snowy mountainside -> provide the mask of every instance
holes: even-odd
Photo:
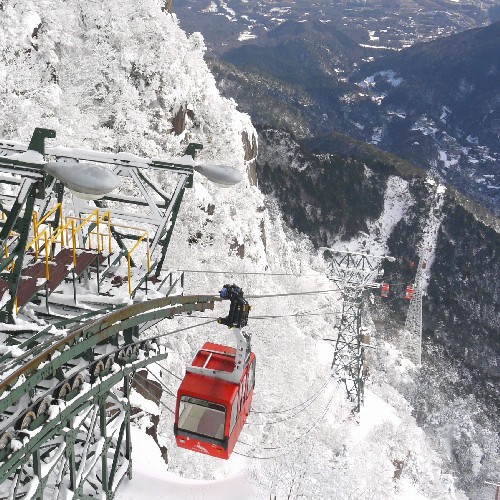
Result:
[[[0,39],[2,94],[1,136],[25,141],[30,138],[35,125],[54,129],[58,132],[57,142],[65,146],[94,148],[115,151],[126,150],[145,155],[176,154],[182,152],[188,142],[202,142],[205,146],[204,156],[218,158],[228,155],[227,145],[233,143],[234,156],[225,159],[229,163],[242,157],[242,144],[234,136],[252,128],[248,118],[236,112],[234,104],[220,97],[213,79],[203,60],[205,47],[201,36],[196,33],[188,37],[179,27],[175,17],[162,13],[159,1],[150,0],[137,5],[126,2],[108,2],[105,7],[98,1],[82,2],[76,0],[62,3],[53,1],[16,3],[5,2],[0,20],[2,35]],[[174,118],[182,107],[188,111],[183,130],[172,134]]]
[[[482,219],[479,212],[468,208],[450,187],[446,189],[400,161],[352,143],[350,148],[344,147],[339,137],[314,141],[298,141],[286,132],[263,128],[259,131],[260,150],[257,166],[261,188],[278,204],[290,225],[311,238],[315,245],[376,252],[386,251],[397,259],[384,265],[385,279],[391,283],[391,297],[386,303],[375,299],[367,307],[380,340],[407,351],[407,339],[401,330],[408,310],[408,303],[404,300],[405,288],[415,280],[415,265],[420,250],[425,264],[423,310],[423,365],[411,385],[392,377],[392,383],[411,404],[418,421],[435,440],[449,469],[457,472],[457,483],[472,498],[482,498],[483,481],[495,474],[500,462],[500,440],[491,434],[499,419],[498,364],[499,347],[497,306],[500,299],[496,277],[500,271],[498,255],[499,236],[497,222],[492,219]],[[372,384],[387,371],[386,358],[371,374]],[[354,203],[344,203],[350,195]],[[316,152],[311,151],[310,145],[316,145]]]
[[[233,189],[222,189],[195,175],[194,188],[186,193],[167,258],[171,268],[203,271],[187,273],[185,293],[214,293],[226,282],[236,282],[248,296],[285,293],[294,295],[270,299],[254,298],[250,329],[258,358],[257,381],[253,413],[231,460],[223,462],[175,448],[171,413],[163,410],[160,425],[160,438],[168,447],[170,473],[193,479],[218,480],[239,472],[245,476],[256,499],[269,497],[346,498],[361,494],[373,498],[463,498],[449,474],[441,472],[441,459],[415,422],[410,405],[391,384],[414,369],[382,348],[380,366],[395,366],[395,373],[367,388],[366,405],[357,421],[340,385],[330,379],[331,345],[322,339],[330,337],[339,308],[338,295],[324,275],[325,268],[308,239],[286,228],[279,207],[267,198],[248,179]],[[203,41],[199,35],[185,36],[175,18],[162,12],[160,1],[133,2],[53,1],[17,3],[4,1],[0,14],[2,95],[1,136],[26,141],[36,126],[56,129],[58,144],[163,157],[180,153],[190,141],[204,144],[200,159],[226,162],[242,170],[248,167],[241,135],[255,135],[248,117],[239,113],[234,102],[221,98],[203,59]],[[178,377],[205,340],[231,344],[231,332],[214,324],[167,337],[167,347],[173,351],[165,366]],[[164,333],[208,320],[191,315],[165,322],[155,327]],[[173,123],[181,108],[186,110],[183,129],[176,132]],[[165,382],[175,392],[179,380],[162,370]],[[302,276],[278,276],[240,273],[298,273]],[[219,307],[207,317],[223,316],[227,309]],[[173,400],[166,392],[162,400],[171,409]],[[165,498],[169,497],[167,477],[165,481]],[[200,497],[207,498],[210,482]]]

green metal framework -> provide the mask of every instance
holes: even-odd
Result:
[[[161,274],[185,188],[192,187],[196,151],[203,147],[199,144],[190,144],[183,157],[166,160],[143,158],[127,153],[105,153],[93,151],[46,147],[44,139],[56,137],[53,130],[36,128],[29,145],[0,140],[0,176],[2,183],[13,187],[12,192],[0,188],[0,207],[5,215],[0,222],[0,287],[1,291],[0,322],[3,348],[0,358],[0,500],[24,498],[45,499],[86,499],[98,497],[112,499],[121,481],[132,475],[130,422],[131,416],[130,393],[135,374],[139,369],[168,357],[159,343],[159,337],[147,337],[144,333],[150,326],[178,314],[212,309],[219,296],[171,296],[176,290],[182,293],[184,275]],[[112,267],[125,256],[135,268],[137,279],[131,297],[132,301],[139,289],[147,291],[149,277],[163,297],[127,305],[119,303],[88,312],[77,308],[73,253],[73,285],[76,316],[58,321],[48,308],[49,285],[45,285],[47,327],[39,331],[20,331],[7,323],[15,323],[15,301],[27,267],[33,269],[35,261],[26,249],[35,231],[32,221],[33,211],[37,211],[40,220],[54,229],[62,227],[61,215],[50,208],[58,203],[62,205],[65,188],[62,182],[45,172],[45,163],[70,160],[76,169],[81,161],[104,164],[122,179],[123,189],[92,204],[73,198],[74,216],[84,218],[98,208],[107,213],[104,223],[119,220],[116,226],[106,225],[120,251],[109,250],[107,269],[99,271],[100,254],[97,260],[97,285],[110,279]],[[152,264],[132,260],[129,250],[146,237],[152,255]],[[82,265],[87,282],[92,271],[88,262]],[[148,232],[143,237],[132,233],[135,225]],[[24,296],[24,303],[32,299],[34,308],[36,296]],[[155,177],[158,173],[162,178],[162,187]],[[62,260],[61,270],[70,271]],[[61,272],[60,279],[64,280],[69,275]],[[94,228],[90,225],[86,238]]]
[[[18,187],[16,195],[0,191],[0,206],[6,217],[0,224],[0,278],[9,283],[9,298],[0,308],[0,322],[13,324],[15,315],[15,302],[21,278],[21,273],[27,262],[26,247],[30,232],[33,209],[37,209],[40,217],[47,213],[50,206],[62,201],[65,188],[61,182],[46,173],[43,169],[44,164],[51,161],[88,161],[106,165],[120,177],[127,179],[129,194],[109,194],[93,204],[84,203],[74,198],[75,209],[79,217],[85,217],[97,207],[102,207],[124,226],[129,226],[131,221],[140,228],[148,231],[148,242],[152,257],[150,267],[131,259],[131,265],[136,268],[136,275],[142,277],[134,292],[147,281],[149,274],[159,279],[184,193],[186,188],[192,187],[195,152],[203,147],[198,144],[189,144],[184,157],[165,161],[158,159],[141,158],[127,153],[107,153],[85,150],[45,147],[44,139],[56,137],[54,130],[36,128],[28,146],[13,142],[0,140],[0,150],[8,156],[0,156],[0,173],[9,174],[2,178],[2,183]],[[121,251],[114,255],[110,266],[119,263],[140,238],[132,232],[121,231],[110,225],[113,239]],[[169,192],[164,191],[152,177],[156,172],[169,179]],[[22,155],[28,151],[38,153],[40,162],[32,162],[30,158]],[[53,224],[57,224],[59,216],[56,212]],[[101,281],[107,277],[102,272]]]
[[[167,357],[158,345],[151,344],[158,338],[139,339],[139,327],[148,322],[171,317],[176,314],[211,309],[220,298],[215,296],[183,296],[161,298],[120,308],[75,329],[63,338],[55,338],[26,351],[20,359],[3,355],[1,369],[5,375],[0,385],[0,498],[67,498],[68,493],[74,498],[94,498],[103,494],[112,499],[123,477],[132,475],[130,424],[131,410],[129,398],[132,381],[137,370]],[[106,346],[104,354],[99,349]]]

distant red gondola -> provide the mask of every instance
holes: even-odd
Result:
[[[389,283],[382,283],[381,288],[381,297],[383,298],[387,298],[389,297],[390,287]]]
[[[408,285],[406,289],[405,298],[405,299],[412,300],[414,293],[414,288],[412,285]]]
[[[190,450],[220,458],[229,459],[249,413],[254,389],[256,359],[250,348],[250,336],[242,332],[241,328],[247,324],[248,313],[250,308],[240,288],[233,285],[224,285],[220,296],[232,300],[229,315],[218,322],[235,328],[237,348],[206,342],[194,358],[192,365],[187,367],[185,376],[178,390],[175,417],[174,432],[178,446]]]

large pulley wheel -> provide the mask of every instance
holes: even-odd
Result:
[[[114,357],[112,354],[105,359],[104,366],[104,368],[106,371],[111,369],[114,363]]]
[[[14,438],[15,436],[14,432],[10,431],[7,431],[0,435],[0,451],[4,449],[8,446],[9,446],[11,442]]]
[[[105,370],[105,365],[103,361],[101,360],[96,363],[95,364],[93,368],[91,373],[94,378],[99,376],[99,374]]]
[[[23,430],[28,429],[32,422],[36,419],[36,415],[34,411],[30,410],[28,410],[18,422],[17,425],[18,430]]]
[[[78,374],[76,375],[75,375],[71,382],[71,389],[74,390],[75,390],[81,387],[83,384],[85,380],[83,375],[82,374]]]
[[[37,404],[36,408],[35,406],[36,416],[38,417],[42,415],[47,411],[51,404],[51,397],[44,397],[41,402]]]
[[[56,392],[56,398],[59,399],[65,399],[67,396],[71,391],[71,386],[68,382],[64,382],[61,386]]]

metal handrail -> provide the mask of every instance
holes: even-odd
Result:
[[[142,241],[146,238],[147,248],[147,271],[149,274],[150,268],[150,255],[149,236],[146,230],[143,235],[138,239],[136,243],[128,253],[127,259],[128,267],[128,286],[129,296],[132,296],[132,289],[131,268],[131,255],[136,249]]]
[[[39,233],[40,226],[46,222],[49,217],[59,210],[62,222],[62,204],[58,203],[39,221],[37,212],[33,212],[34,238],[26,246],[26,250],[34,246],[36,259],[38,259],[42,248],[45,252],[46,281],[50,281],[50,270],[49,261],[52,257],[52,244],[60,240],[61,248],[71,240],[73,255],[73,265],[76,266],[77,244],[77,234],[90,224],[95,224],[96,230],[89,230],[89,248],[92,249],[92,243],[90,235],[95,235],[97,239],[97,252],[101,253],[105,248],[104,237],[108,238],[108,252],[112,252],[112,228],[116,227],[136,230],[143,233],[138,239],[134,245],[127,253],[127,275],[129,296],[133,295],[132,284],[132,255],[142,242],[146,241],[147,273],[150,273],[151,263],[149,233],[140,228],[111,223],[111,213],[107,211],[101,214],[98,208],[85,218],[72,216],[66,216],[64,225],[60,223],[54,231],[50,224]],[[101,227],[104,223],[108,233],[101,232]],[[43,247],[39,244],[43,238]]]
[[[111,245],[112,239],[112,228],[129,229],[143,233],[131,249],[127,251],[127,272],[129,296],[132,296],[133,292],[132,287],[132,263],[131,258],[134,251],[138,248],[140,243],[146,240],[147,250],[146,248],[147,262],[147,271],[149,274],[151,267],[151,258],[149,238],[149,233],[141,228],[119,224],[115,224],[111,222],[111,215],[109,211],[107,211],[99,218],[99,210],[95,209],[89,216],[85,218],[69,216],[65,219],[71,219],[81,221],[83,222],[77,227],[76,232],[80,231],[83,225],[91,219],[95,214],[97,217],[95,221],[96,225],[96,231],[90,231],[89,234],[95,234],[97,238],[97,248],[100,253],[104,245],[104,237],[108,236],[108,249],[109,253],[112,253],[112,249]],[[107,222],[108,233],[101,233],[99,224],[103,222]],[[90,239],[88,244],[91,245]]]

